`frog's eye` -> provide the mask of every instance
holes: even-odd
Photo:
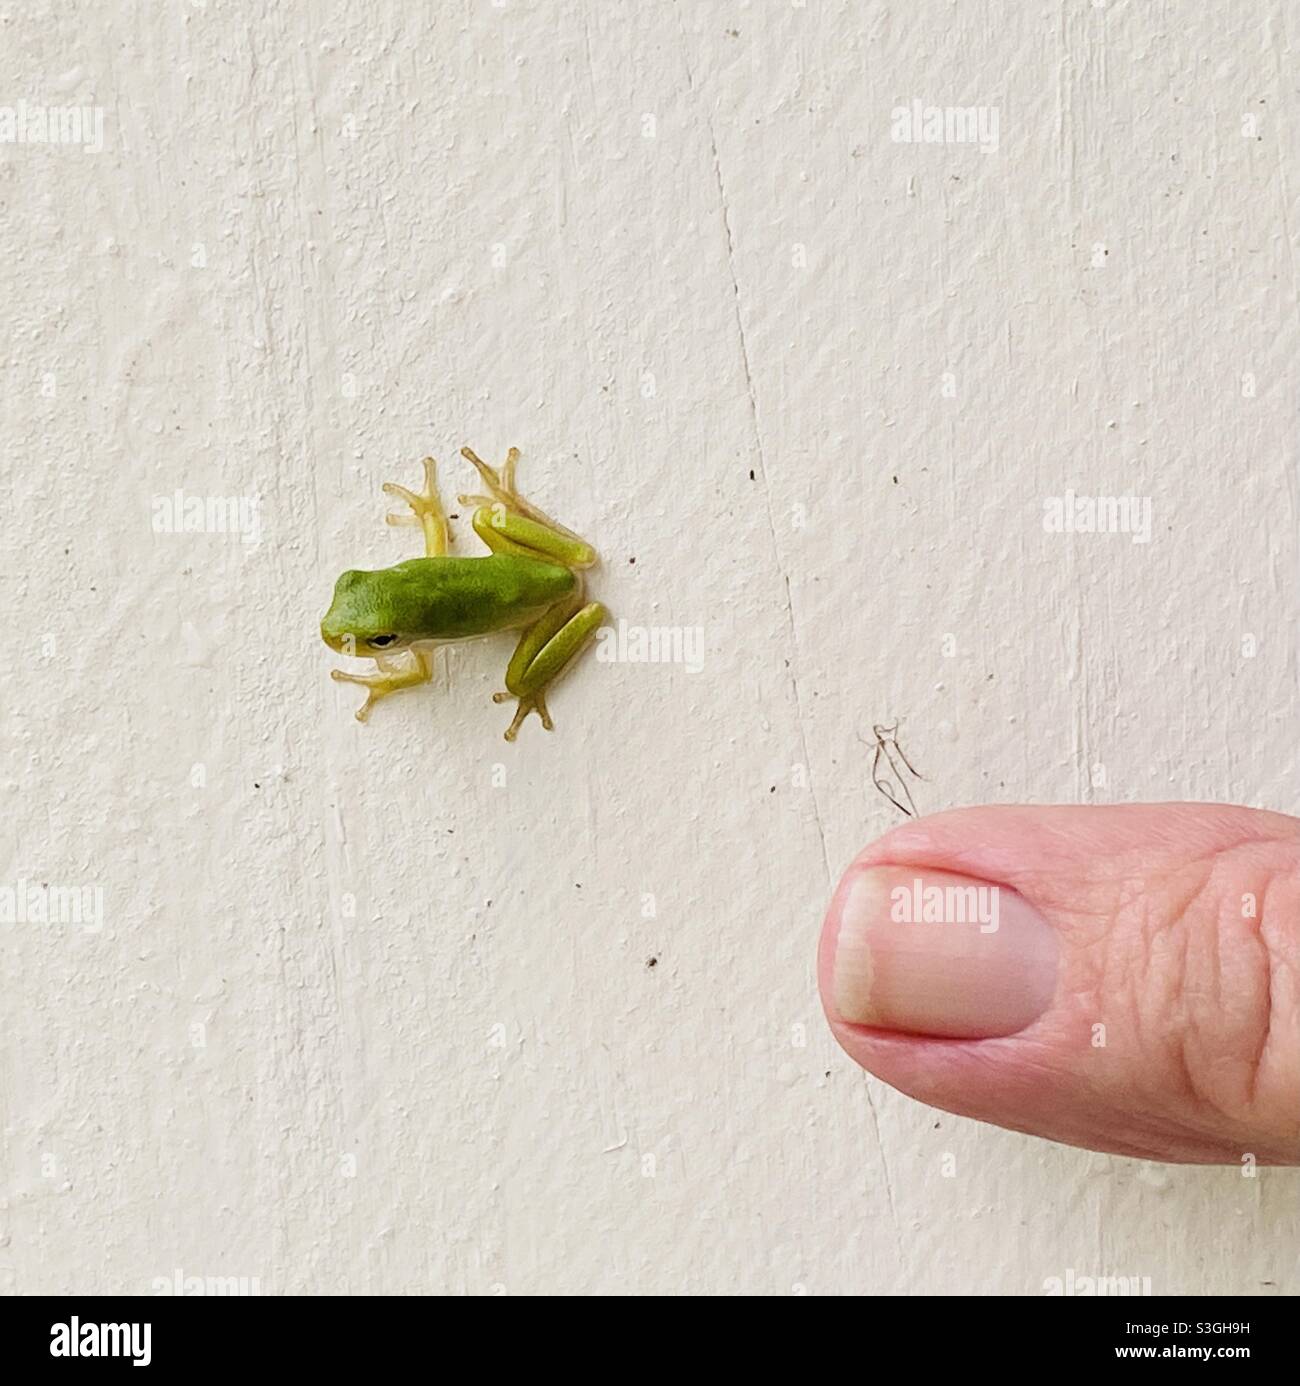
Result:
[[[398,638],[396,634],[378,634],[369,638],[367,642],[371,647],[380,648],[386,647],[394,643]]]

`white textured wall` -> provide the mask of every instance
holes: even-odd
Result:
[[[1038,1291],[1052,1274],[1149,1275],[1156,1292],[1300,1289],[1298,1172],[1157,1168],[1053,1146],[926,1110],[855,1071],[824,1031],[812,976],[819,916],[838,868],[897,816],[870,790],[862,735],[899,716],[927,809],[974,802],[1220,798],[1297,811],[1296,156],[1294,13],[1284,0],[1214,3],[471,0],[442,4],[44,3],[4,16],[0,101],[102,106],[104,149],[0,145],[0,275],[3,287],[4,878],[103,887],[104,929],[3,927],[1,1288],[146,1292],[160,1274],[257,1276],[264,1291]],[[338,571],[413,555],[412,535],[383,528],[382,480],[414,481],[426,450],[463,486],[462,442],[495,460],[520,445],[524,487],[603,550],[595,591],[631,623],[706,627],[705,669],[585,663],[552,699],[558,729],[502,742],[505,639],[452,651],[435,686],[385,703],[362,729],[315,629]],[[1153,541],[1044,535],[1042,501],[1067,489],[1153,498]],[[259,495],[263,542],[152,531],[154,496]],[[891,109],[909,101],[998,108],[999,149],[891,142]]]

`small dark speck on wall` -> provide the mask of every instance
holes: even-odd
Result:
[[[257,782],[253,782],[254,789],[260,789],[260,784]]]
[[[749,478],[752,482],[756,479],[754,470],[750,468],[749,474]]]
[[[647,961],[646,965],[648,969],[652,969],[657,966],[658,961],[658,957],[652,957]]]
[[[636,562],[636,558],[633,556],[628,559],[629,564],[634,565]]]

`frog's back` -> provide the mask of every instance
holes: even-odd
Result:
[[[478,557],[440,557],[411,559],[385,571],[395,628],[417,638],[455,640],[528,625],[576,588],[576,578],[568,568],[529,557],[501,553]]]

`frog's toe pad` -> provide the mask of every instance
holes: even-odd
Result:
[[[515,742],[521,726],[530,712],[536,711],[544,729],[548,731],[553,730],[554,725],[543,698],[537,695],[519,697],[514,717],[503,738],[510,742]],[[499,704],[517,696],[507,691],[493,693],[493,702]]]

